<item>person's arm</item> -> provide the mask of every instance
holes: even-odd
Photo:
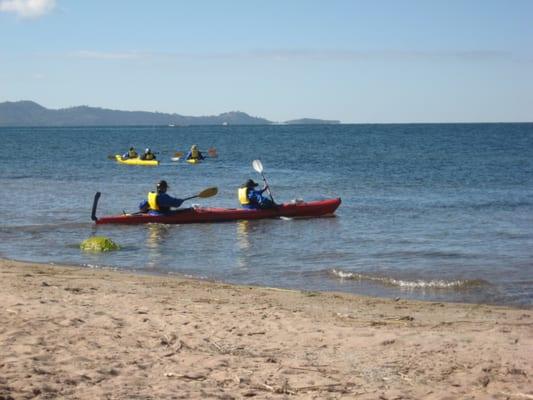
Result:
[[[189,151],[186,156],[185,159],[186,160],[190,159],[192,155],[192,153],[193,152]]]
[[[199,153],[199,158],[200,160],[204,160],[205,159],[204,155],[200,152]]]
[[[149,211],[149,205],[147,200],[143,200],[139,205],[139,211],[144,213]]]
[[[163,194],[159,194],[157,198],[158,203],[159,207],[173,207],[177,208],[180,207],[183,202],[183,200],[181,199],[172,197],[165,193]]]

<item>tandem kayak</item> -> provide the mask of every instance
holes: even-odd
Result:
[[[134,165],[138,165],[155,166],[159,165],[159,161],[157,160],[143,160],[139,158],[124,158],[120,155],[115,155],[115,157],[116,161],[123,164]]]
[[[96,210],[99,194],[97,192],[93,205],[93,210],[91,218],[98,224],[143,224],[150,223],[173,224],[204,223],[210,223],[243,220],[250,220],[285,217],[292,218],[299,218],[322,217],[333,216],[335,211],[341,203],[341,198],[336,198],[318,201],[308,202],[285,203],[274,209],[261,210],[245,209],[220,208],[204,207],[196,207],[177,210],[167,214],[158,215],[144,214],[127,214],[111,216],[96,217]]]

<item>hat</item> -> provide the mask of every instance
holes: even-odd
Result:
[[[248,179],[244,185],[241,187],[255,187],[259,185],[251,179]]]
[[[157,187],[158,190],[165,189],[169,188],[168,187],[168,185],[166,181],[164,180],[162,180],[158,182]]]

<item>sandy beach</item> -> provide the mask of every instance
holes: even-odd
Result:
[[[307,292],[231,285],[175,277],[148,276],[105,270],[43,265],[0,260],[0,399],[133,399],[212,398],[227,399],[254,398],[351,399],[533,399],[533,310],[469,304],[437,303],[373,298],[337,293]]]

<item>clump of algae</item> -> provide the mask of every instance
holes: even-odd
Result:
[[[101,236],[93,236],[83,241],[80,245],[80,249],[84,251],[100,252],[104,252],[116,250],[120,250],[120,246],[107,237]]]

